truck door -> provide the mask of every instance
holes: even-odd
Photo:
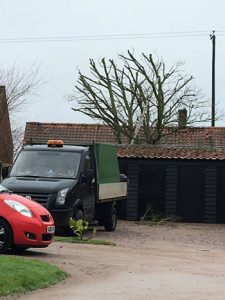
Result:
[[[82,204],[83,214],[84,219],[90,222],[94,220],[95,218],[95,200],[96,182],[95,177],[91,178],[86,174],[90,174],[90,170],[94,170],[94,166],[93,160],[89,152],[85,156],[82,173],[83,175],[84,180],[83,181],[81,176],[81,180],[80,187],[77,197],[81,200]]]

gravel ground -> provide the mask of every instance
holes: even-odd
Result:
[[[47,261],[58,266],[71,275],[67,280],[56,285],[43,290],[39,290],[26,295],[10,297],[6,299],[34,300],[45,299],[54,299],[105,300],[134,300],[165,299],[169,300],[184,299],[225,299],[225,225],[211,224],[197,224],[175,223],[164,225],[152,226],[140,225],[134,222],[120,221],[115,232],[110,233],[99,229],[95,238],[114,241],[116,246],[89,245],[55,242],[47,248],[27,251],[23,256]]]

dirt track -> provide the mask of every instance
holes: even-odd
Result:
[[[166,225],[153,227],[138,225],[133,222],[120,221],[116,232],[110,233],[98,230],[96,238],[114,241],[116,246],[104,246],[73,244],[56,242],[44,250],[37,250],[27,251],[25,256],[44,260],[57,265],[69,273],[70,277],[64,282],[52,287],[19,297],[13,298],[22,300],[53,299],[105,300],[134,300],[165,299],[169,300],[184,299],[225,299],[225,225],[191,224],[176,223],[171,226]]]

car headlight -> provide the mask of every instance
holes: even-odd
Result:
[[[20,213],[24,216],[31,218],[32,217],[32,213],[29,208],[22,204],[14,200],[4,200],[5,204],[6,204],[16,211]]]
[[[59,205],[63,205],[65,202],[66,196],[68,189],[69,188],[66,188],[61,190],[57,193],[56,204]]]

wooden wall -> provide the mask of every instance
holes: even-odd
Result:
[[[225,161],[201,160],[155,159],[122,159],[121,157],[120,162],[121,169],[129,177],[128,194],[128,198],[126,204],[125,218],[129,220],[139,220],[150,206],[153,208],[154,213],[163,215],[166,217],[177,217],[186,222],[192,222],[225,223]]]

